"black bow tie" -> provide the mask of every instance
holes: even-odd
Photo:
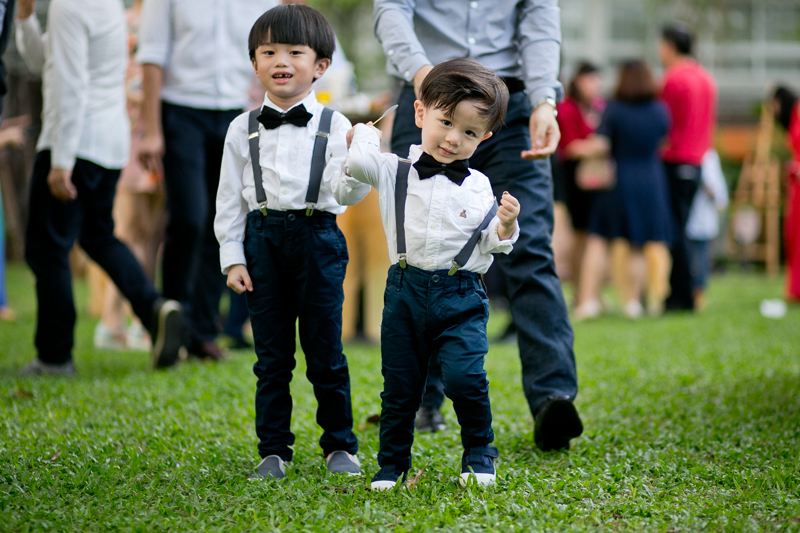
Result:
[[[261,113],[257,119],[265,128],[269,130],[277,128],[284,124],[291,124],[298,127],[305,127],[313,115],[307,111],[303,104],[301,104],[284,113],[279,112],[269,107],[264,106]]]
[[[419,175],[419,179],[426,179],[438,174],[442,173],[455,184],[460,186],[464,180],[470,173],[468,165],[468,160],[457,160],[447,164],[438,161],[427,153],[423,153],[417,162],[413,164]]]

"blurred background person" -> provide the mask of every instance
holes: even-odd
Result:
[[[788,145],[792,154],[792,158],[787,165],[786,172],[788,182],[787,187],[784,227],[784,245],[786,257],[786,270],[785,297],[787,301],[800,304],[800,107],[797,94],[793,91],[785,87],[778,87],[773,96],[772,105],[776,120],[786,131]]]
[[[0,190],[0,320],[13,320],[14,314],[8,305],[6,290],[5,271],[5,229],[3,219],[2,194]],[[9,41],[14,13],[14,0],[0,0],[0,58],[4,52]],[[5,68],[0,59],[0,125],[2,121],[2,110],[3,96],[7,93]],[[7,143],[16,143],[17,139],[0,131],[0,147]]]
[[[694,306],[686,227],[694,197],[701,184],[701,164],[706,153],[712,146],[712,139],[716,121],[717,89],[711,74],[692,57],[693,37],[689,27],[677,23],[664,26],[658,53],[665,70],[661,97],[670,112],[671,126],[662,155],[667,175],[675,234],[671,247],[672,263],[670,278],[671,291],[665,307],[669,310],[693,310]]]
[[[133,157],[121,173],[114,202],[113,214],[116,236],[129,247],[151,281],[155,280],[156,257],[163,238],[164,208],[164,195],[159,173],[145,170],[137,158]],[[151,340],[145,328],[137,318],[133,317],[130,326],[126,325],[129,307],[117,288],[111,283],[105,283],[102,316],[95,329],[94,344],[97,348],[150,350]],[[127,111],[131,126],[131,153],[136,154],[144,131],[140,119],[142,96],[142,68],[135,60],[139,19],[142,0],[137,0],[126,12],[128,31],[128,62],[126,78]]]
[[[213,222],[224,140],[229,124],[249,104],[248,92],[254,73],[248,54],[248,38],[251,26],[259,16],[279,2],[272,0],[197,0],[190,2],[175,0],[146,0],[142,10],[137,58],[143,69],[143,91],[142,118],[145,131],[137,155],[147,171],[158,172],[163,167],[168,215],[163,256],[163,287],[165,296],[181,301],[185,305],[186,344],[189,354],[203,359],[218,360],[224,356],[215,340],[218,334],[220,298],[226,282],[219,269],[219,247],[213,232]]]
[[[557,156],[561,165],[562,177],[565,188],[565,197],[573,231],[573,237],[569,255],[570,267],[569,272],[575,288],[575,294],[579,292],[580,269],[584,251],[587,231],[592,202],[596,195],[597,191],[582,189],[576,181],[576,170],[581,158],[580,153],[574,150],[574,142],[588,138],[597,129],[604,107],[604,101],[602,97],[602,76],[598,67],[588,62],[582,62],[567,86],[565,99],[557,106],[558,114],[557,118],[561,134]],[[601,262],[605,258],[592,258],[591,263]]]
[[[599,294],[602,281],[606,274],[605,262],[599,264],[593,258],[606,256],[609,240],[622,239],[631,246],[624,270],[613,277],[627,317],[638,318],[642,313],[641,297],[646,278],[648,311],[652,314],[660,314],[667,294],[670,260],[667,246],[673,236],[669,205],[669,195],[663,166],[657,150],[670,126],[666,107],[657,98],[657,87],[649,67],[640,59],[622,64],[613,99],[608,104],[595,135],[584,141],[574,141],[573,152],[581,158],[610,152],[616,167],[616,184],[612,189],[599,193],[592,206],[576,311],[576,318],[591,318],[600,313]]]
[[[729,197],[725,177],[722,171],[720,159],[716,150],[710,149],[703,158],[701,177],[701,185],[696,194],[691,209],[686,229],[686,233],[689,240],[689,249],[690,269],[692,277],[692,287],[695,310],[701,310],[705,308],[705,293],[707,286],[707,281],[711,266],[711,245],[719,233],[719,222],[720,212],[728,206]]]

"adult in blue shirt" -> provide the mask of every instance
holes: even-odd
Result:
[[[404,82],[391,140],[394,153],[406,158],[410,145],[421,143],[420,131],[414,123],[413,104],[423,79],[435,64],[458,57],[471,57],[502,76],[511,94],[504,128],[479,146],[469,164],[489,176],[497,198],[506,190],[520,200],[520,237],[512,254],[497,256],[499,266],[507,280],[513,319],[517,325],[524,391],[535,420],[534,439],[542,450],[569,448],[569,440],[582,434],[582,423],[572,402],[577,392],[577,377],[573,349],[573,334],[560,284],[556,274],[550,242],[553,226],[552,180],[548,156],[555,151],[560,137],[554,109],[564,90],[557,80],[560,46],[560,26],[558,0],[374,0],[374,31],[387,56],[387,71]],[[439,408],[443,400],[439,362],[433,360],[418,423],[420,430],[436,430],[444,427]]]

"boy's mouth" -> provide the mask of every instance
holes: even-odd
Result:
[[[272,79],[277,83],[281,84],[286,83],[291,79],[294,77],[290,74],[285,72],[279,72],[272,75]]]
[[[440,153],[445,156],[452,156],[456,155],[456,153],[440,146],[439,147]]]

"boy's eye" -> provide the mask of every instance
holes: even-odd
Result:
[[[452,123],[448,120],[444,119],[441,121],[444,126],[448,126],[448,127],[452,125]]]
[[[270,56],[274,55],[274,52],[270,50],[266,50],[268,51],[264,51],[264,55]]]
[[[474,137],[477,135],[471,130],[468,130],[465,132],[467,136]]]
[[[293,50],[289,53],[292,55],[300,55],[302,52],[298,50]]]

